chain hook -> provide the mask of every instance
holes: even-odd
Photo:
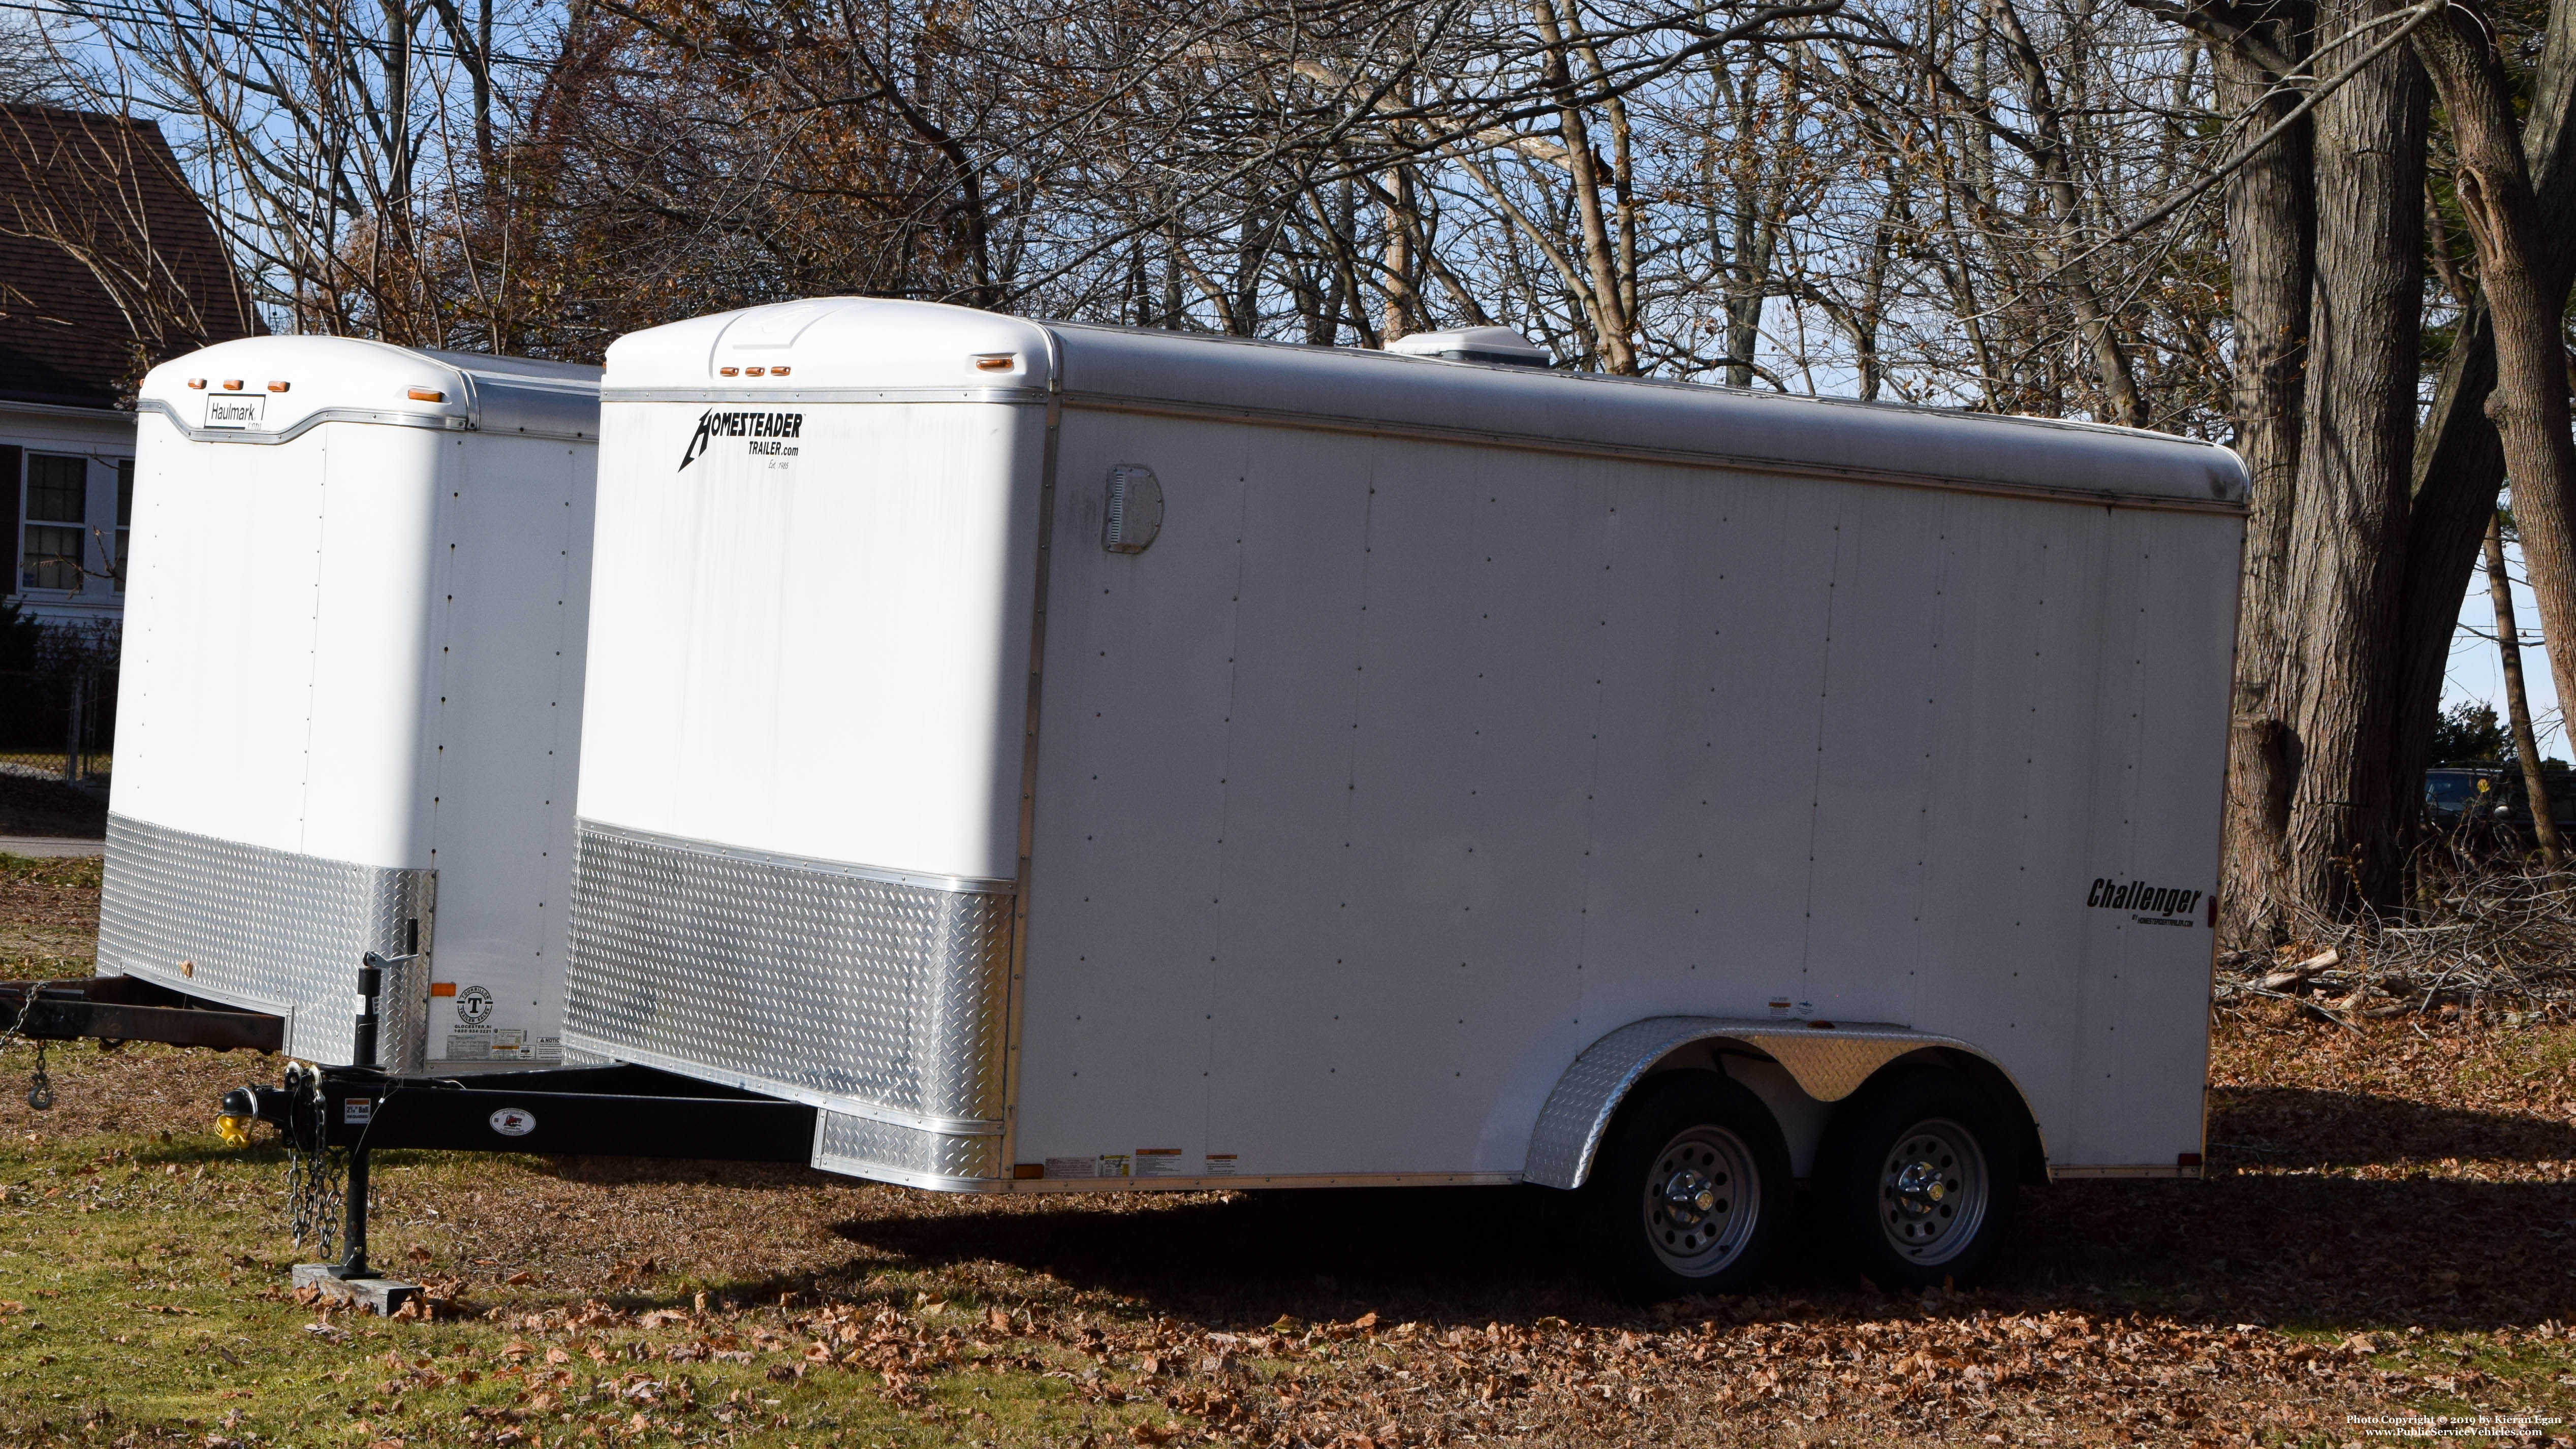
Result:
[[[29,1108],[39,1111],[49,1110],[55,1103],[56,1097],[46,1066],[48,1043],[43,1039],[33,1039],[37,1049],[36,1063],[26,1096]],[[16,1022],[4,1033],[0,1033],[0,1051],[16,1040],[27,1039],[23,1035],[29,1017],[42,992],[53,984],[51,978],[26,985]]]

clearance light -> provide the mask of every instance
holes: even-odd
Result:
[[[978,370],[993,372],[1010,371],[1016,364],[1016,354],[997,354],[995,355],[978,355],[975,360],[975,365]]]
[[[760,377],[765,375],[766,370],[764,367],[754,366],[745,369],[745,375],[752,377]]]
[[[408,389],[407,395],[410,400],[435,403],[443,403],[446,399],[444,391],[428,388],[415,387]]]
[[[739,375],[740,368],[731,366],[718,368],[720,376],[731,377]]]
[[[221,388],[227,391],[240,391],[244,385],[243,381],[238,379],[222,381]]]
[[[290,390],[291,383],[284,381],[271,381],[266,384],[267,391],[274,393],[284,393]]]
[[[203,378],[191,378],[186,381],[187,388],[194,390],[203,390],[207,385],[207,380]]]
[[[777,365],[770,369],[771,375],[777,377],[784,377],[790,375],[791,367],[784,365]]]

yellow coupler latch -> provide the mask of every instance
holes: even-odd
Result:
[[[254,1119],[231,1115],[219,1115],[215,1120],[216,1130],[226,1145],[237,1148],[248,1146],[250,1139],[249,1127]]]

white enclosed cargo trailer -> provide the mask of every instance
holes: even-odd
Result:
[[[387,982],[378,1056],[385,1067],[450,1071],[558,1059],[596,465],[598,369],[312,336],[225,342],[153,369],[141,387],[132,540],[98,971],[146,977],[192,996],[285,1016],[288,1053],[332,1065],[350,1062],[362,955],[409,956]]]
[[[2225,448],[2122,429],[1813,400],[1496,365],[1527,346],[1433,337],[1408,356],[1025,321],[918,303],[828,299],[703,318],[625,337],[609,351],[567,1043],[817,1106],[816,1166],[921,1187],[977,1191],[1534,1182],[1583,1191],[1595,1263],[1640,1296],[1748,1282],[1780,1244],[1797,1176],[1855,1263],[1883,1283],[1969,1277],[1983,1265],[2024,1175],[2191,1175],[2200,1151],[2214,885],[2244,476]]]

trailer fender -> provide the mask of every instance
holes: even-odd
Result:
[[[1884,1023],[1823,1023],[1758,1019],[1669,1016],[1645,1019],[1611,1032],[1586,1049],[1559,1079],[1538,1117],[1522,1177],[1523,1181],[1570,1190],[1581,1187],[1612,1118],[1630,1090],[1659,1063],[1686,1046],[1718,1039],[1743,1044],[1777,1061],[1804,1093],[1823,1103],[1849,1096],[1888,1062],[1930,1048],[1964,1053],[1990,1066],[2009,1084],[2012,1078],[1989,1054],[1962,1040]]]

